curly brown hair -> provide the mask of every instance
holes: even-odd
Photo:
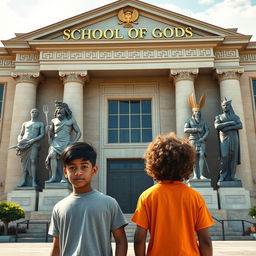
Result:
[[[169,180],[172,181],[181,181],[188,180],[193,172],[194,165],[195,163],[196,153],[194,148],[188,140],[184,138],[177,137],[175,133],[169,133],[169,134],[158,136],[154,141],[150,143],[144,155],[146,165],[146,169],[147,174],[157,181]]]

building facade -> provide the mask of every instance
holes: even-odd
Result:
[[[256,54],[256,42],[250,42],[251,36],[240,34],[234,29],[223,29],[140,1],[130,0],[121,0],[26,34],[17,34],[13,39],[2,41],[4,47],[0,49],[0,190],[3,198],[15,189],[21,175],[21,164],[14,151],[7,148],[16,144],[22,123],[30,119],[30,109],[37,107],[40,111],[40,120],[46,123],[42,105],[49,105],[49,120],[54,117],[54,100],[62,100],[68,104],[82,132],[82,140],[92,143],[97,151],[100,170],[93,182],[94,187],[117,198],[125,212],[132,212],[135,206],[138,194],[154,182],[144,172],[143,154],[149,142],[157,135],[174,131],[180,136],[184,136],[184,123],[191,115],[191,110],[187,102],[188,95],[194,92],[197,97],[204,93],[206,97],[205,106],[202,110],[202,117],[208,124],[210,131],[206,145],[206,152],[209,171],[205,170],[207,177],[211,178],[212,186],[217,187],[219,163],[219,147],[218,136],[214,126],[215,116],[221,112],[220,103],[224,97],[231,100],[235,112],[241,119],[244,128],[240,131],[241,153],[241,163],[237,170],[237,176],[242,182],[244,188],[249,191],[252,204],[256,203],[256,160],[255,156],[256,140],[255,134]],[[44,165],[49,146],[46,136],[41,142],[37,172],[39,185],[43,188],[49,174]]]

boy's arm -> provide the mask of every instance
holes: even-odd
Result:
[[[50,255],[51,256],[59,256],[60,254],[59,241],[59,237],[55,237],[54,235],[53,240],[53,244],[52,249]]]
[[[138,256],[145,256],[146,246],[146,242],[147,230],[144,228],[138,225],[137,225],[134,237],[134,247],[135,255]]]
[[[211,238],[209,234],[208,228],[204,228],[197,231],[197,233],[199,242],[199,246],[200,254],[202,256],[212,256],[213,252],[212,247],[212,243]]]
[[[126,234],[124,228],[124,226],[117,228],[116,230],[112,231],[115,241],[116,245],[115,256],[126,256],[127,252],[128,245],[127,242]]]

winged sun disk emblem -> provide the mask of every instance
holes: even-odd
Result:
[[[139,15],[139,14],[138,10],[134,8],[133,10],[128,10],[124,11],[124,9],[119,10],[118,15],[118,17],[121,22],[117,23],[120,25],[124,24],[123,25],[123,27],[128,28],[133,27],[132,24],[132,23],[137,24],[139,23],[135,21],[138,19]]]

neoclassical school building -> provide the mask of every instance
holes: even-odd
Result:
[[[21,177],[21,162],[15,151],[7,148],[17,144],[17,139],[23,122],[30,120],[30,109],[37,108],[40,112],[39,120],[46,124],[46,118],[43,111],[43,105],[47,105],[49,109],[48,120],[54,118],[55,100],[62,100],[68,104],[82,132],[81,141],[87,141],[95,147],[98,153],[99,172],[92,183],[95,188],[116,198],[125,212],[133,212],[138,195],[146,188],[152,185],[153,181],[144,172],[143,154],[148,144],[155,136],[173,131],[184,138],[184,123],[192,114],[187,98],[193,91],[198,99],[203,93],[207,96],[202,112],[202,118],[207,122],[210,131],[206,143],[206,157],[208,166],[205,170],[205,175],[210,178],[212,187],[216,190],[219,165],[219,147],[218,134],[214,127],[215,116],[221,113],[220,102],[225,97],[231,101],[235,112],[240,118],[243,124],[243,129],[239,131],[241,151],[241,163],[238,167],[236,175],[242,182],[242,189],[248,191],[252,206],[256,204],[256,138],[255,134],[256,124],[255,102],[256,86],[256,42],[250,42],[251,35],[243,35],[233,28],[222,28],[136,0],[121,0],[25,34],[16,33],[14,38],[2,41],[4,47],[0,48],[0,192],[2,201],[10,193],[14,191]],[[49,172],[44,165],[49,146],[46,135],[41,141],[37,171],[37,178],[41,191],[45,190],[44,183],[49,177]],[[238,195],[234,194],[232,200],[244,200]]]

